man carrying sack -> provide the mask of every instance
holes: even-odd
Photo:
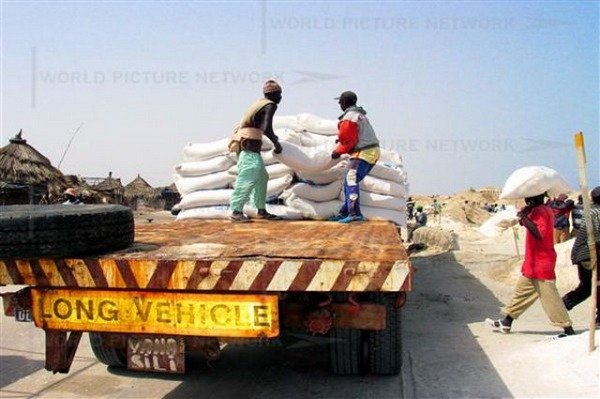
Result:
[[[281,153],[282,149],[278,139],[273,130],[272,125],[273,117],[282,98],[282,90],[280,85],[273,80],[267,80],[263,86],[264,98],[255,101],[245,112],[229,144],[230,151],[238,153],[238,161],[237,165],[238,171],[235,188],[231,196],[230,205],[232,212],[230,219],[235,222],[246,222],[251,219],[243,213],[243,208],[251,195],[253,204],[258,210],[258,218],[272,220],[280,218],[266,211],[266,198],[268,175],[261,155],[262,139],[264,134],[273,142],[275,154]]]

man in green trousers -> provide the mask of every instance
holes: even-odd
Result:
[[[278,139],[273,130],[272,123],[273,117],[282,98],[282,90],[280,85],[273,80],[267,80],[263,86],[264,97],[256,101],[246,110],[231,141],[238,147],[234,149],[238,154],[238,161],[237,165],[238,171],[235,188],[230,201],[232,212],[230,219],[234,222],[246,222],[251,219],[243,213],[243,208],[246,202],[252,197],[252,203],[258,210],[258,217],[262,219],[274,220],[280,218],[266,211],[266,196],[268,176],[261,154],[262,139],[264,134],[273,142],[275,154],[281,153],[282,149]]]

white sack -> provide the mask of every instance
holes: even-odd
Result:
[[[296,183],[282,193],[281,198],[288,198],[293,195],[305,199],[317,202],[323,202],[338,199],[343,184],[341,180],[338,180],[326,185],[313,185],[306,183]]]
[[[280,163],[275,163],[277,164],[273,164],[266,166],[266,170],[269,176],[269,179],[273,179],[287,175],[291,175],[293,174],[293,170],[291,168],[284,164]]]
[[[175,209],[185,209],[218,205],[225,205],[229,204],[233,189],[219,189],[215,190],[203,190],[192,192],[183,196],[180,202],[173,207]]]
[[[221,155],[229,154],[228,144],[229,142],[229,138],[225,138],[223,139],[207,143],[191,143],[186,145],[183,150],[183,158],[185,162],[202,161]]]
[[[513,208],[500,211],[495,214],[481,225],[477,230],[484,235],[490,237],[499,236],[503,231],[512,226],[518,224],[517,211],[513,206]]]
[[[401,211],[389,209],[377,208],[366,206],[361,205],[361,211],[363,215],[369,220],[386,220],[391,221],[402,227],[406,227],[406,211]]]
[[[388,150],[384,148],[380,148],[380,157],[379,161],[383,163],[388,163],[397,166],[402,167],[403,165],[402,157],[399,155],[397,151],[392,150]]]
[[[333,182],[344,178],[346,171],[346,164],[342,162],[332,168],[319,172],[296,171],[296,175],[303,181],[310,182],[314,184],[328,184]]]
[[[200,190],[215,189],[226,188],[235,180],[235,176],[230,174],[226,171],[195,177],[183,177],[176,174],[173,175],[174,181],[178,190],[181,195],[185,195],[192,192]]]
[[[183,177],[195,177],[226,170],[236,163],[235,159],[229,155],[224,155],[222,156],[217,156],[203,161],[185,162],[178,165],[175,168],[176,173]]]
[[[273,151],[269,150],[267,151],[263,151],[261,152],[261,156],[263,159],[264,164],[267,165],[273,164],[278,162],[278,161],[274,156],[274,155]]]
[[[297,171],[299,170],[313,172],[317,172],[327,170],[339,162],[339,159],[331,159],[331,152],[326,151],[314,148],[305,148],[286,142],[281,142],[282,150],[281,154],[274,154],[274,157],[284,164]]]
[[[337,200],[322,202],[316,202],[300,198],[293,195],[285,201],[286,205],[301,212],[305,218],[321,220],[330,218],[338,213],[342,205],[341,201]]]
[[[384,162],[379,162],[374,165],[369,174],[369,175],[383,179],[393,181],[398,183],[402,183],[406,182],[406,175],[402,167],[394,165],[395,164]]]
[[[289,142],[302,147],[319,147],[326,151],[330,152],[334,149],[336,137],[334,136],[326,136],[304,131],[296,132],[289,129],[280,129],[275,132],[279,137],[281,131],[281,136],[284,137],[281,141]]]
[[[267,184],[267,197],[279,196],[291,183],[293,179],[293,175],[289,174],[274,179],[270,179]]]
[[[365,191],[379,194],[388,195],[401,198],[406,198],[408,191],[406,185],[387,180],[383,180],[376,177],[371,176],[367,175],[360,183],[360,187]]]
[[[274,129],[291,129],[295,131],[301,131],[304,129],[298,121],[297,117],[294,115],[284,115],[280,116],[278,115],[274,115],[272,125]]]
[[[342,206],[342,201],[315,202],[300,198],[292,195],[286,202],[287,205],[302,212],[304,217],[312,219],[327,219],[337,214]],[[406,213],[402,211],[387,209],[368,207],[370,206],[361,206],[361,213],[369,220],[389,220],[401,226],[406,226]]]
[[[338,135],[338,120],[333,120],[325,119],[315,115],[307,113],[302,113],[297,115],[297,120],[300,125],[304,128],[304,130],[325,135]]]
[[[363,205],[365,206],[377,208],[388,209],[399,211],[406,211],[406,199],[402,198],[399,198],[387,195],[378,194],[360,190],[360,200],[361,210]],[[343,190],[342,191],[339,196],[340,201],[345,201],[345,196]]]
[[[509,177],[505,183],[499,199],[518,199],[540,195],[546,192],[552,197],[556,196],[561,193],[568,193],[570,189],[566,181],[553,169],[543,166],[529,166],[515,170]]]
[[[183,158],[184,162],[204,161],[211,158],[221,155],[229,155],[230,153],[228,146],[230,139],[229,137],[208,143],[191,143],[186,145],[183,150]],[[264,138],[262,141],[261,151],[267,151],[273,149],[274,147],[272,143],[268,138]]]

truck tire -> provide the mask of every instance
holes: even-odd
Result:
[[[402,366],[402,313],[401,308],[394,305],[395,297],[390,295],[375,294],[375,302],[386,305],[386,326],[384,330],[376,331],[368,331],[369,372],[375,375],[395,375],[400,373]]]
[[[134,241],[134,228],[133,213],[129,208],[118,205],[58,205],[17,205],[0,207],[0,258],[66,257],[105,252],[126,247]]]
[[[102,333],[89,332],[88,334],[92,350],[96,358],[101,362],[109,366],[116,367],[125,367],[127,363],[125,350],[111,347],[106,347],[103,343]]]
[[[329,333],[330,339],[330,365],[332,373],[339,375],[356,375],[362,372],[363,357],[362,353],[363,346],[362,331],[357,329],[350,329],[332,328]]]

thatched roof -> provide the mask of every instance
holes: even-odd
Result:
[[[47,186],[50,194],[60,194],[66,185],[62,172],[58,169],[51,165],[50,160],[37,151],[22,138],[22,130],[15,137],[10,139],[10,143],[0,149],[0,180],[7,183],[25,185]]]
[[[113,192],[122,193],[123,189],[123,186],[121,182],[120,178],[112,178],[112,172],[109,172],[109,176],[104,180],[98,184],[92,187],[96,190],[104,192]]]
[[[138,174],[136,178],[131,182],[125,186],[124,190],[124,198],[153,198],[157,196],[157,191],[146,181]]]

